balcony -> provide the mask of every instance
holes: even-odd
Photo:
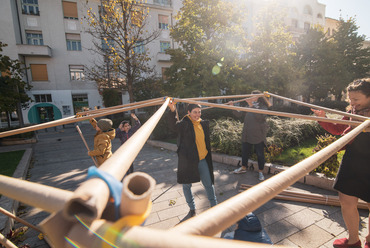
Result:
[[[23,44],[21,45],[17,45],[19,55],[27,56],[46,57],[52,57],[52,51],[50,47],[46,45],[29,45]]]
[[[169,54],[161,53],[157,53],[157,54],[156,58],[158,62],[169,62],[171,57]]]

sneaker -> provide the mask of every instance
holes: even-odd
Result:
[[[259,176],[258,177],[260,181],[263,181],[265,179],[263,173],[261,172],[259,172]]]
[[[190,210],[188,214],[189,217],[194,217],[196,215],[196,211],[194,210]]]
[[[370,248],[370,241],[366,241],[364,245],[364,248]]]
[[[333,243],[333,247],[338,248],[361,248],[361,242],[360,240],[357,242],[353,244],[348,244],[348,239],[346,238],[342,238],[340,239],[336,239]]]
[[[244,168],[242,167],[238,167],[240,168],[234,170],[233,173],[236,174],[240,174],[245,173],[248,171]]]

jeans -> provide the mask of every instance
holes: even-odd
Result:
[[[247,142],[242,142],[242,165],[247,167],[248,165],[248,160],[254,146],[255,151],[257,156],[259,170],[263,170],[264,168],[265,163],[264,148],[264,142],[263,142],[256,144],[251,144]]]
[[[204,158],[203,160],[199,161],[198,168],[200,176],[201,181],[206,191],[208,199],[210,203],[211,207],[215,206],[217,203],[214,187],[212,183],[210,174],[207,162]],[[183,184],[183,190],[186,201],[188,205],[191,210],[195,210],[195,207],[194,198],[191,190],[192,184]]]

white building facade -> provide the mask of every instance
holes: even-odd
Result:
[[[101,0],[90,0],[86,7],[86,0],[4,0],[0,9],[0,40],[8,45],[2,52],[13,59],[19,59],[28,69],[24,80],[33,87],[28,93],[33,100],[29,108],[23,111],[23,122],[36,124],[71,116],[85,108],[105,107],[95,82],[89,81],[84,78],[84,68],[92,66],[92,62],[97,55],[90,52],[89,48],[93,47],[92,37],[84,31],[84,22],[80,19],[86,15],[88,6],[97,14]],[[147,4],[150,10],[150,28],[161,28],[161,35],[144,49],[149,50],[151,58],[150,65],[154,66],[159,75],[170,66],[170,56],[164,53],[167,48],[175,48],[176,46],[170,36],[169,27],[175,23],[174,17],[182,6],[182,0],[148,0]],[[325,5],[319,3],[315,0],[281,0],[278,7],[286,13],[285,22],[295,38],[301,35],[312,25],[319,24],[325,26]],[[243,0],[247,7],[246,14],[248,18],[246,25],[248,35],[256,31],[253,18],[257,15],[258,11],[272,1],[266,0]],[[128,102],[128,95],[122,95],[123,103]]]

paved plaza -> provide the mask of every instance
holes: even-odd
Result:
[[[347,236],[339,207],[278,200],[272,200],[252,212],[256,214],[275,245],[281,245],[289,247],[303,247],[307,248],[324,247],[331,247],[334,239]],[[93,165],[91,158],[87,155],[87,151],[74,125],[70,124],[64,127],[50,128],[46,131],[41,129],[37,133],[38,142],[34,144],[13,146],[0,146],[0,152],[29,148],[33,148],[33,157],[28,175],[30,181],[63,189],[73,191],[85,180],[87,168]],[[174,151],[146,144],[137,157],[134,163],[135,171],[145,172],[154,178],[157,184],[152,196],[153,206],[151,214],[145,223],[147,227],[159,229],[168,229],[179,223],[187,214],[189,210],[182,192],[182,186],[176,183],[177,155]],[[237,175],[230,173],[237,167],[214,162],[214,168],[216,193],[218,201],[222,202],[239,193],[240,184],[249,184],[254,185],[258,183],[256,170]],[[50,214],[41,210],[20,204],[26,208],[19,212],[19,217],[35,225],[39,223]],[[193,184],[193,190],[198,214],[209,208],[209,203],[201,183]],[[43,240],[39,240],[37,232],[31,229],[25,234],[25,240],[20,246],[27,243],[32,248],[48,248],[48,244]],[[296,183],[288,189],[300,192],[308,192],[331,195],[335,195],[335,192],[321,189],[313,186]],[[95,131],[88,123],[79,123],[81,129],[90,148],[92,148]],[[360,228],[362,239],[367,235],[368,211],[360,210],[361,221]],[[118,140],[113,141],[113,150],[117,150],[120,145]],[[222,232],[223,234],[234,229],[235,225]],[[272,176],[267,174],[266,179]],[[16,227],[21,226],[17,222]]]

